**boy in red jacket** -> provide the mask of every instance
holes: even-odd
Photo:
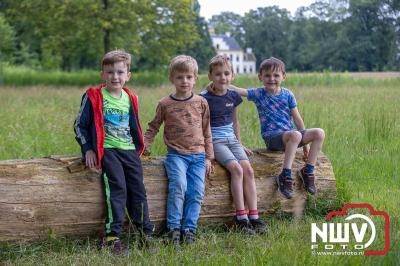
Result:
[[[83,96],[80,109],[74,125],[76,139],[81,147],[82,154],[88,167],[102,169],[102,178],[105,191],[107,216],[105,223],[105,236],[101,247],[108,247],[116,255],[127,253],[126,249],[121,244],[119,237],[124,221],[126,208],[131,219],[141,233],[144,239],[151,239],[154,229],[149,219],[149,215],[146,192],[143,181],[143,172],[140,157],[144,148],[144,142],[138,116],[138,109],[137,96],[123,86],[131,77],[130,69],[131,55],[119,49],[105,54],[102,60],[102,66],[101,77],[105,83],[95,88],[89,88]]]

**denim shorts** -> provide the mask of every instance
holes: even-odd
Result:
[[[281,132],[271,136],[267,136],[263,137],[265,143],[268,149],[272,151],[283,151],[285,150],[285,146],[282,138],[284,133],[288,131],[284,131],[282,132]],[[298,132],[300,132],[302,136],[302,139],[298,146],[299,147],[305,146],[304,145],[303,139],[305,131],[306,130],[302,130]]]
[[[222,139],[217,139],[213,140],[214,154],[216,160],[224,166],[226,166],[229,162],[233,160],[237,161],[244,160],[249,160],[243,148],[243,147],[236,138],[224,138]]]

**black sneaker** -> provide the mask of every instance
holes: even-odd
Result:
[[[139,238],[140,236],[139,243],[139,248],[146,248],[151,249],[155,247],[157,241],[154,236],[155,227],[153,226],[152,230],[149,230],[146,232],[141,231],[143,230],[139,230]]]
[[[167,234],[169,241],[169,243],[173,245],[176,248],[180,248],[180,244],[181,234],[180,229],[176,228],[177,229],[171,229]]]
[[[302,169],[298,171],[298,174],[303,183],[304,188],[309,192],[309,193],[314,195],[316,193],[316,189],[314,181],[315,180],[315,176],[313,173],[309,174],[305,173],[305,168],[303,167]]]
[[[196,239],[195,238],[195,233],[189,229],[185,229],[183,230],[182,231],[182,241],[186,244],[194,244]]]
[[[145,235],[145,234],[141,236],[139,242],[139,248],[146,249],[151,252],[153,253],[157,251],[158,249],[157,242],[158,242],[153,235]]]
[[[280,175],[275,177],[276,181],[277,182],[279,191],[283,194],[283,196],[287,198],[287,199],[291,199],[293,196],[293,191],[292,184],[293,186],[293,181],[291,178],[287,178],[281,174]]]
[[[249,220],[252,226],[255,233],[259,234],[263,234],[267,232],[267,227],[265,223],[262,219],[258,218],[259,219],[251,219]]]
[[[239,221],[235,215],[234,218],[234,226],[235,230],[237,230],[246,234],[253,235],[255,235],[255,232],[251,224],[248,219],[240,219]]]
[[[107,249],[114,255],[118,255],[116,256],[123,255],[127,255],[128,253],[128,249],[124,247],[123,246],[121,241],[119,238],[107,241],[105,236],[105,238],[103,238],[100,248],[103,249]]]

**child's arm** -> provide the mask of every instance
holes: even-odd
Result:
[[[243,97],[247,97],[248,93],[246,89],[238,87],[235,86],[231,84],[229,88],[236,92],[241,96]],[[213,82],[209,83],[206,89],[210,92],[213,93],[214,91],[213,83],[211,83]]]
[[[202,119],[202,125],[204,140],[205,145],[206,161],[206,174],[207,176],[214,171],[214,168],[212,164],[211,165],[211,160],[214,159],[214,153],[213,149],[212,138],[210,122],[210,114],[209,107],[207,102],[204,98],[205,108]]]
[[[144,136],[145,147],[145,151],[144,153],[148,155],[149,153],[150,155],[149,150],[153,142],[155,137],[159,131],[159,129],[164,120],[164,118],[163,109],[161,104],[160,102],[157,106],[155,116],[152,121],[148,123],[148,128]]]
[[[240,130],[240,125],[238,117],[237,108],[234,108],[233,119],[233,126],[234,132],[236,137],[239,142],[240,143],[241,143]],[[242,146],[244,150],[247,155],[252,155],[253,153],[250,149],[246,148],[242,143]]]
[[[291,109],[291,113],[295,124],[297,129],[298,130],[300,131],[305,129],[304,121],[303,120],[299,112],[297,107]],[[309,149],[309,145],[304,145],[303,148],[304,160],[307,161],[308,157]]]
[[[247,97],[248,96],[248,92],[247,89],[242,88],[238,87],[235,86],[231,84],[230,86],[230,90],[231,89],[236,92],[241,96],[243,97]]]
[[[92,168],[97,166],[97,157],[94,151],[94,147],[92,147],[91,136],[89,130],[90,126],[93,122],[93,108],[86,93],[82,98],[80,109],[74,124],[75,138],[81,147],[81,151],[85,158],[85,163],[87,167]]]

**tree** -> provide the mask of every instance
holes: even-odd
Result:
[[[349,51],[349,56],[346,61],[348,62],[347,68],[354,71],[364,71],[383,70],[387,63],[395,56],[398,51],[396,40],[396,17],[394,16],[395,10],[390,10],[390,1],[370,0],[366,1],[362,0],[350,0],[348,12],[351,15],[343,21],[343,26],[340,30],[344,36],[348,39],[351,44]]]
[[[183,0],[179,1],[171,0],[141,0],[137,2],[140,4],[140,9],[139,17],[140,23],[139,34],[141,42],[140,56],[138,64],[145,68],[159,68],[167,65],[172,57],[176,55],[178,51],[190,46],[194,44],[199,38],[195,25],[196,15],[192,5],[193,0]]]
[[[253,47],[258,62],[259,62],[272,56],[280,58],[284,60],[288,59],[287,49],[288,45],[288,32],[291,22],[289,16],[289,12],[285,9],[281,9],[276,6],[260,8],[256,10],[250,10],[250,12],[245,14],[243,21],[243,26],[245,33],[246,47]]]
[[[212,44],[207,24],[204,18],[200,16],[200,6],[197,0],[194,1],[193,9],[196,16],[196,21],[195,21],[197,32],[200,38],[190,46],[185,48],[178,53],[180,53],[189,55],[193,57],[197,60],[199,67],[203,71],[207,69],[209,60],[213,57],[216,53]]]
[[[229,32],[231,36],[235,38],[239,45],[243,47],[245,43],[244,34],[243,21],[243,17],[235,13],[231,12],[223,12],[218,15],[213,15],[209,22],[210,27],[213,29],[215,34],[225,34]]]
[[[7,4],[7,19],[17,28],[18,46],[24,44],[32,52],[37,54],[41,62],[45,67],[52,68],[60,67],[67,70],[86,67],[97,68],[99,60],[106,51],[117,48],[122,48],[133,54],[136,62],[140,60],[144,67],[154,67],[166,64],[179,48],[191,45],[199,37],[195,32],[194,17],[190,0],[175,1],[171,0],[112,0],[104,0],[100,1],[88,0],[55,1],[47,0],[38,1],[28,0],[14,1],[6,0]]]
[[[14,53],[15,45],[15,34],[13,28],[8,24],[3,15],[3,14],[0,13],[0,37],[1,35],[0,42],[0,63],[3,62],[13,62]]]
[[[330,22],[329,25],[335,25],[336,33],[337,38],[332,41],[330,46],[335,46],[335,51],[330,58],[331,64],[335,69],[357,71],[363,71],[382,70],[387,67],[395,67],[398,50],[398,36],[398,31],[399,7],[399,1],[391,0],[321,0],[311,5],[308,10],[312,15],[320,20]]]

